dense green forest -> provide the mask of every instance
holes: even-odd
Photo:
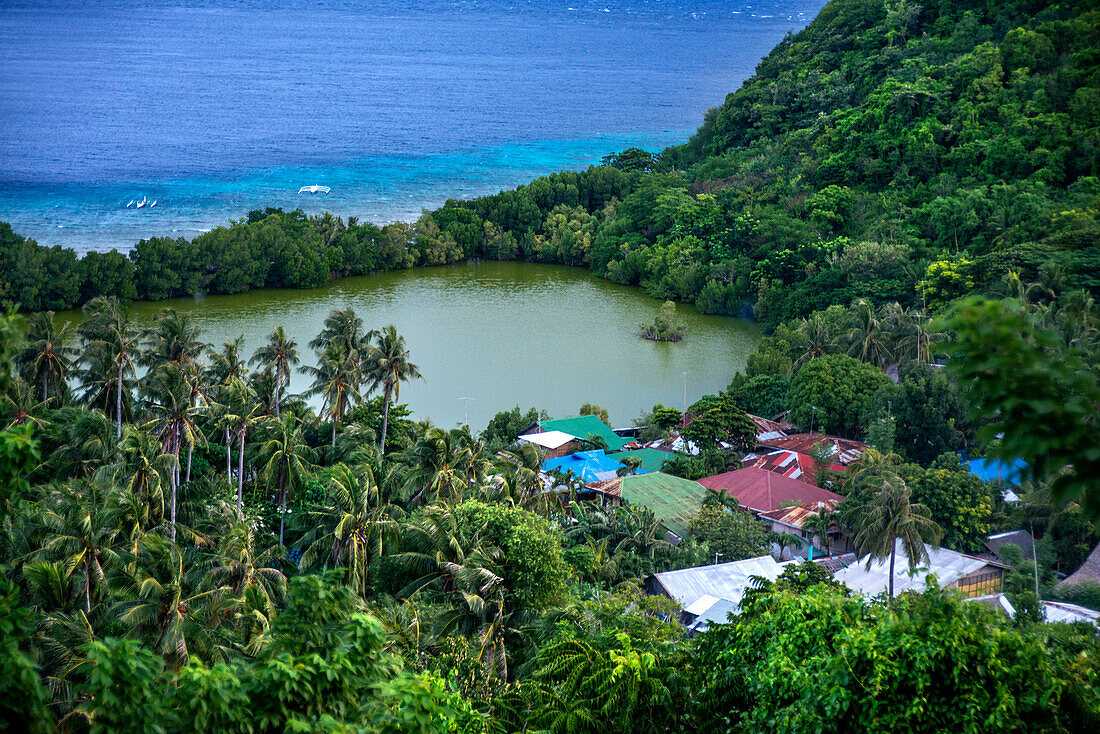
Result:
[[[833,0],[806,29],[782,42],[684,145],[657,155],[627,150],[584,172],[556,174],[491,197],[449,204],[411,224],[375,225],[268,210],[188,241],[151,238],[124,256],[39,247],[0,225],[0,298],[30,314],[0,317],[0,729],[47,731],[617,732],[1088,731],[1100,726],[1100,647],[1094,627],[1041,624],[1037,604],[1098,542],[1100,450],[1095,440],[1100,392],[1097,223],[1100,13],[1084,3],[918,4]],[[307,345],[278,327],[264,344],[207,345],[189,318],[167,309],[142,333],[128,321],[126,301],[274,286],[317,287],[332,277],[458,261],[472,256],[589,266],[596,274],[716,313],[755,314],[769,333],[724,393],[699,400],[686,435],[705,449],[667,469],[697,477],[737,463],[716,444],[752,442],[751,411],[869,442],[860,462],[832,485],[846,497],[839,518],[865,556],[880,557],[896,536],[974,551],[989,532],[1027,527],[1038,537],[1035,560],[1012,556],[1004,586],[1021,612],[1015,620],[937,590],[864,600],[839,587],[821,567],[805,563],[748,592],[735,619],[688,639],[671,600],[643,595],[639,580],[652,572],[762,555],[776,538],[718,494],[705,497],[682,544],[671,545],[651,510],[577,502],[575,480],[545,492],[535,448],[514,438],[540,411],[501,411],[482,433],[412,421],[399,389],[419,374],[399,332],[335,310]],[[961,467],[957,450],[1028,461],[1017,504]],[[681,416],[659,404],[641,421],[660,436]],[[82,304],[86,316],[75,330],[49,312]],[[286,390],[295,369],[313,379],[304,396]],[[1071,600],[1100,607],[1100,588],[1081,587]],[[316,367],[300,366],[305,349],[316,352]]]

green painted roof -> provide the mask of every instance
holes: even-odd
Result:
[[[698,482],[662,473],[657,472],[630,476],[623,478],[621,486],[621,496],[632,504],[641,504],[651,509],[656,517],[666,528],[682,538],[687,534],[687,522],[699,512],[706,488]]]
[[[605,424],[598,417],[591,415],[572,418],[539,421],[539,425],[546,431],[556,430],[585,440],[589,434],[596,434],[605,439],[609,451],[619,451],[623,445],[633,439],[625,439],[618,436]]]
[[[641,469],[648,472],[660,472],[665,462],[676,457],[674,453],[657,449],[645,448],[611,454],[611,457],[621,461],[624,457],[633,457],[641,459]]]

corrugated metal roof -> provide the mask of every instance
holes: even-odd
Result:
[[[550,449],[555,449],[575,439],[575,437],[567,433],[555,430],[540,433],[528,434],[518,436],[519,440],[526,441]]]
[[[1085,622],[1100,626],[1100,612],[1077,605],[1064,602],[1040,601],[1045,621],[1049,623],[1056,622]]]
[[[763,469],[749,467],[700,479],[701,484],[712,489],[723,490],[738,500],[742,506],[755,512],[770,512],[790,503],[812,503],[844,500],[842,496],[832,492],[798,480],[788,478],[780,474]]]
[[[632,439],[625,439],[617,435],[601,420],[593,414],[571,418],[539,421],[539,426],[545,431],[560,431],[584,440],[591,434],[598,435],[604,439],[609,450],[618,451]]]
[[[743,468],[759,468],[775,472],[792,479],[797,479],[815,486],[816,460],[810,455],[789,450],[776,450],[762,455],[749,455],[753,458],[746,457],[743,463]],[[847,470],[846,466],[833,462],[829,462],[828,469],[835,472],[843,472]]]
[[[739,613],[739,604],[730,599],[716,599],[699,613],[689,628],[689,634],[695,634],[706,632],[712,624],[725,624],[730,622],[730,616]]]
[[[632,504],[644,505],[653,511],[656,518],[669,530],[682,538],[686,536],[688,522],[699,512],[706,489],[698,482],[658,472],[630,476],[622,478],[620,486],[620,496]]]
[[[614,456],[608,455],[602,450],[578,452],[564,456],[546,460],[542,463],[542,470],[548,472],[555,469],[564,472],[571,472],[583,481],[592,482],[616,477],[618,469],[622,467],[621,462]]]
[[[931,573],[936,574],[938,586],[945,588],[962,578],[987,566],[1005,568],[1002,564],[943,548],[936,549],[925,543],[925,548],[929,556],[929,561],[919,561],[915,574],[909,575],[908,558],[899,539],[896,544],[894,583],[895,596],[905,591],[924,591],[927,576]],[[889,557],[883,560],[873,561],[868,569],[866,561],[855,563],[836,572],[834,578],[855,592],[871,596],[884,592],[889,589]]]
[[[625,457],[641,458],[642,463],[640,468],[648,472],[654,472],[661,471],[665,462],[675,458],[675,454],[671,452],[647,448],[618,452],[613,455],[615,459],[620,460]]]
[[[782,508],[768,512],[760,513],[760,517],[765,518],[781,524],[800,529],[808,518],[818,516],[823,508],[831,513],[840,502],[833,500],[814,503],[806,503],[792,507]]]
[[[760,577],[774,581],[791,562],[779,563],[770,555],[760,557],[731,562],[658,573],[652,576],[670,597],[678,601],[682,609],[695,608],[700,599],[705,596],[728,600],[738,606],[753,577]]]
[[[769,448],[795,451],[800,453],[809,454],[813,447],[824,441],[832,446],[831,460],[846,466],[858,460],[865,445],[861,442],[823,434],[813,433],[798,433],[760,441],[761,444]]]

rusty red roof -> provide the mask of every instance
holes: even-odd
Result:
[[[760,442],[764,447],[780,450],[786,450],[809,454],[813,447],[823,441],[832,445],[834,449],[831,458],[838,463],[845,465],[851,464],[858,460],[865,446],[863,442],[817,433],[799,433],[769,439]]]
[[[779,509],[781,505],[839,501],[844,500],[842,496],[827,490],[763,469],[753,467],[727,472],[699,480],[699,483],[709,488],[724,491],[738,500],[743,507],[758,513],[769,512]]]
[[[804,523],[808,518],[819,515],[822,510],[832,514],[839,502],[831,500],[830,501],[806,503],[790,507],[781,508],[773,511],[760,513],[760,515],[781,524],[796,528],[802,528]]]
[[[751,458],[746,457],[742,467],[755,467],[778,473],[788,478],[799,480],[815,486],[816,463],[813,457],[807,454],[784,450],[777,450],[762,455],[758,455]],[[843,472],[848,468],[841,464],[830,462],[827,469],[836,472]]]

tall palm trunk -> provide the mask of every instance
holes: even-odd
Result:
[[[284,546],[284,533],[287,495],[285,486],[286,480],[285,467],[280,465],[278,486],[280,491],[281,499],[280,528],[280,535],[279,537],[280,547]]]
[[[225,440],[227,451],[227,484],[229,488],[232,488],[232,459],[231,455],[232,451],[232,447],[229,426],[225,425]]]
[[[116,437],[120,438],[122,430],[122,406],[123,368],[120,361],[117,382],[116,409]]]
[[[43,372],[43,402],[45,403],[48,399],[48,372]]]
[[[281,385],[281,363],[276,360],[275,391],[275,412],[276,418],[280,418],[280,407]]]
[[[91,610],[90,595],[91,577],[87,551],[85,551],[85,555],[83,563],[84,567],[86,580],[85,584],[86,598],[86,612],[90,614]]]
[[[895,538],[892,547],[890,557],[889,580],[889,596],[892,600],[894,596],[894,572],[896,549],[896,540]]]
[[[390,404],[390,398],[392,387],[391,383],[387,381],[384,388],[384,417],[380,448],[380,453],[384,454],[386,439],[388,431],[388,416]]]
[[[242,516],[243,498],[243,481],[244,459],[244,449],[245,435],[246,431],[242,429],[240,432],[238,458],[238,483],[237,504],[238,516]]]
[[[192,441],[189,445],[188,459],[187,466],[185,482],[189,483],[191,479],[191,473],[193,453],[194,445]]]

